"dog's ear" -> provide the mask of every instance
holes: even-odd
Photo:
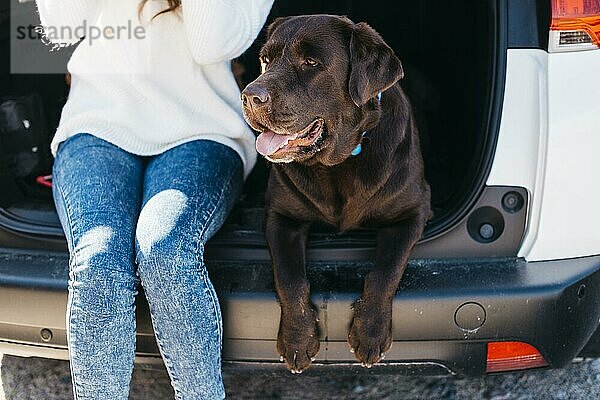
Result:
[[[291,19],[291,15],[286,17],[278,17],[276,18],[268,25],[266,33],[266,37],[269,38],[276,29],[278,27],[284,22],[290,19]]]
[[[400,60],[377,32],[365,22],[354,24],[350,41],[350,64],[349,87],[350,97],[357,106],[361,106],[380,92],[386,90],[403,77],[404,73]]]

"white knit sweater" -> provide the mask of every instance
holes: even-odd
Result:
[[[59,143],[78,133],[90,133],[137,155],[155,155],[182,143],[198,139],[209,139],[229,146],[238,152],[244,164],[245,177],[256,163],[255,137],[243,118],[240,105],[240,93],[231,69],[230,61],[249,47],[261,30],[274,0],[184,0],[178,13],[171,12],[150,18],[168,6],[166,0],[151,0],[146,3],[141,20],[137,17],[140,0],[37,0],[40,18],[50,41],[75,44],[81,37],[67,37],[65,27],[75,33],[81,33],[84,25],[88,27],[85,39],[78,45],[67,66],[72,76],[70,92],[51,146],[52,153],[55,157]],[[90,27],[100,27],[105,34],[95,39]],[[63,36],[55,35],[63,27]],[[139,35],[132,33],[137,26]]]

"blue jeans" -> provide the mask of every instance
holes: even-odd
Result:
[[[203,256],[205,243],[221,226],[240,193],[243,181],[242,162],[236,152],[227,146],[212,141],[198,140],[182,144],[159,155],[148,157],[134,155],[90,134],[78,134],[62,143],[56,157],[53,173],[53,194],[59,217],[67,238],[70,255],[69,291],[67,313],[67,334],[75,399],[127,399],[135,354],[136,326],[134,299],[140,282],[148,301],[157,341],[177,399],[223,399],[225,395],[221,373],[222,320],[218,299],[204,264]]]

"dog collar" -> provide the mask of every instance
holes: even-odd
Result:
[[[361,143],[358,144],[351,153],[352,156],[356,156],[360,154],[362,150],[362,144],[361,146],[362,140],[367,133],[367,131],[364,131],[362,134],[361,139]],[[377,99],[379,104],[381,104],[382,91],[377,94]]]

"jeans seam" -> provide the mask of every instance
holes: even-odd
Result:
[[[222,202],[225,191],[229,189],[236,171],[234,169],[230,174],[226,184],[222,188],[218,198],[205,224],[203,224],[200,234],[200,239],[195,250],[197,255],[200,246],[204,246],[205,237],[204,236],[214,217],[214,215],[219,206]],[[216,303],[218,302],[218,297],[214,289],[209,291],[214,313],[216,317],[216,323],[219,342],[219,348],[222,349],[222,339],[223,333],[221,324],[223,323],[218,320],[220,315],[219,307]],[[204,270],[202,275],[206,285],[208,278],[208,273],[203,260]],[[202,258],[204,258],[204,253],[202,253]]]
[[[74,240],[73,226],[71,212],[69,204],[67,203],[67,199],[60,185],[56,182],[52,183],[57,189],[64,205],[69,226],[69,230],[68,234],[72,244],[73,244],[73,249],[75,246]],[[75,260],[75,251],[73,251],[73,257]]]
[[[159,351],[164,362],[169,376],[171,380],[175,398],[179,400],[181,393],[177,384],[179,380],[175,375],[170,373],[174,371],[173,364],[171,360],[163,351],[164,343],[163,345],[162,340],[160,337],[161,334],[157,333],[159,331],[158,327],[155,322],[154,316],[151,309],[150,310],[151,323],[155,334],[155,339],[157,343]],[[149,259],[143,259],[142,262],[158,262],[155,260]]]
[[[68,232],[72,245],[72,255],[71,255],[73,262],[69,262],[69,274],[72,272],[72,265],[77,265],[77,260],[75,248],[75,239],[74,237],[71,210],[66,197],[60,185],[54,182],[54,185],[57,189],[64,206],[68,224]],[[68,295],[67,314],[66,316],[68,323],[66,331],[67,339],[67,343],[72,343],[70,332],[70,328],[73,315],[72,311],[75,294],[75,290],[72,288],[70,297]],[[75,377],[72,360],[71,346],[67,346],[70,360],[69,365],[72,378],[72,383],[74,400],[78,400],[77,387],[74,377]],[[73,272],[73,279],[75,279],[75,272]]]
[[[222,350],[222,337],[223,333],[221,323],[222,325],[222,316],[220,312],[220,305],[218,305],[218,297],[214,288],[208,276],[208,273],[204,265],[202,276],[205,285],[208,289],[211,300],[217,331],[219,343],[219,349]]]
[[[213,219],[215,213],[219,205],[222,201],[226,190],[230,188],[232,179],[235,174],[234,170],[229,176],[226,183],[223,187],[216,202],[209,215],[205,224],[203,224],[202,229],[200,233],[200,239],[198,242],[198,247],[195,249],[197,253],[199,245],[207,239],[204,236]]]

